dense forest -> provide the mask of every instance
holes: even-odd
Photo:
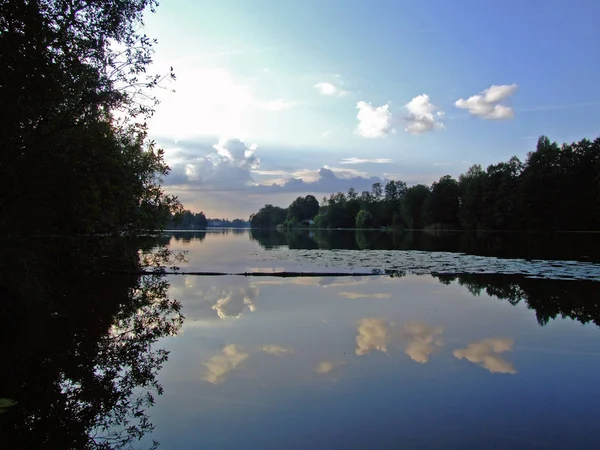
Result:
[[[542,135],[538,140],[536,150],[528,154],[524,163],[514,155],[509,161],[491,165],[484,170],[480,165],[474,165],[456,179],[448,175],[442,177],[430,186],[418,185],[408,187],[402,180],[373,184],[371,191],[364,191],[360,194],[351,189],[346,193],[338,192],[324,198],[320,205],[313,195],[299,197],[285,209],[268,204],[250,217],[251,226],[256,228],[313,226],[319,228],[372,228],[389,227],[407,229],[422,229],[427,228],[481,230],[600,231],[600,138],[559,145]]]

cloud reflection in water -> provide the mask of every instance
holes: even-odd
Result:
[[[466,348],[460,349],[456,349],[453,353],[456,358],[461,359],[465,359],[482,367],[492,373],[501,373],[516,374],[517,370],[514,368],[514,364],[503,359],[498,355],[512,350],[514,343],[513,339],[507,338],[488,338],[469,344]]]

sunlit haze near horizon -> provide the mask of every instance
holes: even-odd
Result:
[[[600,2],[591,0],[561,1],[557,0],[507,1],[498,2],[429,0],[418,2],[394,0],[345,2],[340,0],[283,2],[272,0],[218,1],[174,0],[160,4],[155,14],[147,14],[145,32],[157,40],[154,69],[160,73],[172,66],[178,79],[159,91],[161,102],[149,124],[150,135],[165,151],[166,159],[172,170],[164,181],[166,191],[177,195],[187,209],[212,217],[245,218],[267,203],[285,207],[298,195],[314,194],[318,198],[354,187],[359,193],[377,181],[402,180],[409,184],[429,184],[447,174],[457,177],[475,163],[485,166],[517,156],[524,160],[542,134],[559,143],[598,137],[600,88],[597,82]]]

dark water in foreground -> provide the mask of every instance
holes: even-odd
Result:
[[[15,398],[20,403],[0,411],[0,424],[27,417],[23,433],[30,427],[41,437],[54,425],[53,442],[84,419],[78,411],[93,396],[112,394],[103,404],[118,407],[151,381],[160,384],[164,394],[142,408],[155,429],[141,428],[130,442],[134,448],[148,447],[155,438],[162,448],[184,449],[313,448],[357,449],[370,448],[542,448],[599,448],[600,442],[596,429],[600,416],[600,281],[597,236],[524,237],[404,236],[347,232],[317,235],[232,232],[180,233],[166,238],[173,250],[187,251],[181,270],[232,273],[290,271],[319,272],[354,272],[356,276],[283,277],[171,275],[157,278],[150,293],[164,300],[132,305],[130,313],[115,306],[108,314],[83,307],[70,319],[48,319],[62,339],[38,344],[44,333],[32,326],[29,339],[14,341],[4,360],[38,396],[30,396],[6,373],[0,380],[0,398]],[[131,374],[122,385],[134,390],[99,389],[106,380],[97,374],[120,370]],[[175,310],[164,302],[166,295],[181,302],[182,324],[172,322]],[[83,301],[99,286],[79,281],[77,287]],[[108,329],[108,336],[95,336],[93,346],[85,339],[86,331]],[[38,364],[27,372],[24,357],[33,358]],[[107,280],[123,276],[110,275],[100,283],[112,296]],[[158,361],[163,349],[169,352],[168,361]],[[79,448],[42,444],[37,448]],[[89,416],[105,417],[90,406]],[[136,408],[121,408],[124,415],[135,413]],[[19,416],[21,410],[34,411],[35,415]],[[122,422],[104,421],[113,428]],[[45,383],[45,395],[36,384]]]

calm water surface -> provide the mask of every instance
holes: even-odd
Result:
[[[149,438],[157,439],[165,449],[272,448],[599,448],[600,438],[596,431],[600,415],[600,328],[600,292],[597,237],[524,237],[393,236],[376,233],[292,234],[234,232],[179,233],[170,237],[170,248],[188,251],[181,271],[211,271],[229,273],[284,271],[359,273],[365,275],[303,277],[170,275],[170,294],[182,302],[185,320],[177,336],[162,339],[156,344],[170,351],[169,360],[158,375],[165,392],[148,412],[156,428]]]

